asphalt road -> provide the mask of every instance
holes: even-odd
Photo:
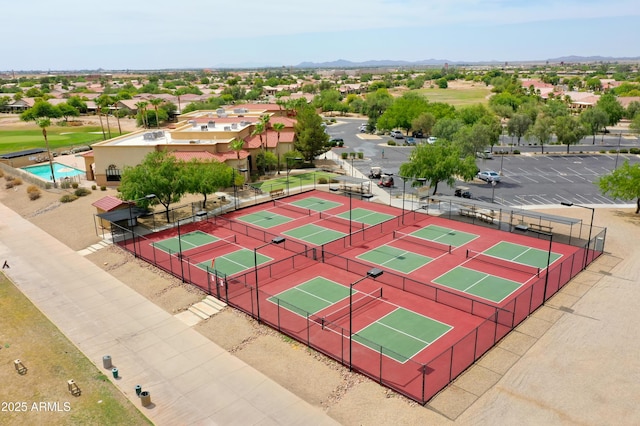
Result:
[[[563,202],[572,202],[577,204],[602,205],[628,204],[636,201],[614,199],[602,195],[595,183],[600,176],[609,173],[626,160],[632,163],[640,163],[640,157],[636,155],[599,153],[620,147],[640,147],[638,139],[623,135],[605,135],[603,143],[599,135],[594,146],[591,137],[587,137],[578,145],[570,146],[571,155],[566,155],[566,146],[551,145],[545,148],[545,154],[540,154],[540,146],[523,145],[513,147],[521,151],[520,155],[498,155],[491,159],[477,159],[477,165],[482,170],[502,171],[502,181],[494,186],[478,179],[471,182],[457,182],[457,185],[468,187],[473,198],[514,207],[530,205],[554,205]],[[333,137],[344,138],[345,148],[334,148],[336,153],[347,152],[363,152],[364,160],[347,160],[361,173],[367,176],[372,166],[381,166],[385,172],[394,174],[395,187],[388,189],[393,195],[409,194],[414,191],[411,182],[404,183],[398,176],[400,165],[406,161],[413,147],[387,146],[388,136],[373,140],[361,138],[357,127],[366,120],[338,118],[338,123],[328,126],[327,132]],[[453,195],[454,189],[441,182],[436,192],[447,195]],[[505,151],[512,148],[505,146]]]

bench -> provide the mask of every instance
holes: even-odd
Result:
[[[271,190],[269,193],[272,198],[280,197],[285,195],[285,193],[284,189],[278,189],[274,190]]]
[[[528,226],[533,229],[539,231],[550,233],[552,232],[553,227],[539,224],[535,223],[529,223]]]
[[[340,185],[340,190],[344,192],[359,193],[365,193],[364,188],[357,186]]]

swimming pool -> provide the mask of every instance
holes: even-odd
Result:
[[[58,180],[67,177],[72,177],[85,174],[85,171],[81,170],[62,164],[53,161],[54,174],[57,181]],[[51,168],[49,164],[44,164],[40,165],[23,167],[22,170],[34,175],[46,181],[53,181],[51,174]]]

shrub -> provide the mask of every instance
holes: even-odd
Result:
[[[18,185],[22,185],[23,183],[22,179],[20,178],[14,178],[13,180],[13,184],[17,186]]]
[[[392,146],[396,146],[396,141],[394,140],[389,140],[387,143],[387,145]]]
[[[5,187],[6,189],[10,189],[14,187],[14,184],[12,180],[10,180],[6,182]]]
[[[626,154],[628,153],[628,149],[624,148],[622,148],[621,150],[620,148],[620,153],[622,154]]]
[[[338,141],[337,144],[338,147],[343,147],[344,145],[344,141]]]
[[[606,150],[601,150],[598,152],[602,154],[606,153]]]
[[[4,177],[7,182],[12,181],[16,178],[13,176],[9,175],[5,175]]]
[[[27,193],[30,200],[35,200],[41,197],[41,193],[40,189],[36,186],[35,185],[31,185],[27,187]]]
[[[612,149],[608,152],[611,154],[616,154],[617,152],[617,150],[616,149]]]
[[[346,152],[342,152],[341,154],[341,158],[343,159],[347,159],[348,157],[348,153]]]
[[[85,196],[91,194],[91,190],[90,190],[87,188],[79,188],[75,190],[74,193],[77,197],[80,197]]]
[[[101,186],[100,189],[102,191],[106,191],[107,187],[106,189],[106,186]]]
[[[76,182],[74,182],[71,184],[73,189],[77,189],[79,186],[80,185]]]
[[[520,151],[516,149],[517,150],[513,150],[513,154],[516,155],[520,154]]]
[[[320,184],[327,184],[328,182],[327,178],[323,177],[319,177],[317,183]]]
[[[631,147],[629,151],[630,153],[635,155],[640,154],[640,148]]]
[[[361,152],[356,153],[358,154],[358,159],[362,159],[364,158],[364,154],[365,153]]]
[[[78,198],[76,195],[72,194],[65,194],[67,195],[63,195],[60,199],[60,202],[64,203],[68,203],[74,201]]]
[[[71,187],[71,182],[67,180],[63,180],[60,185],[61,188],[64,189],[70,189]]]
[[[97,188],[97,187],[95,184],[91,186],[91,189],[95,191]]]
[[[52,188],[52,184],[48,182],[46,182],[45,185],[45,189],[47,189],[47,190]]]
[[[351,158],[355,158],[356,157],[356,153],[354,152],[350,152],[349,155]]]

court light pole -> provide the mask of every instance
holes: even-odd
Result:
[[[270,242],[254,248],[254,268],[255,278],[256,300],[256,312],[258,323],[262,322],[261,321],[260,316],[259,291],[258,266],[257,255],[257,251],[272,244],[280,244],[284,242],[286,238],[279,236],[273,238]]]
[[[288,197],[289,193],[289,175],[292,168],[290,165],[290,162],[295,161],[302,161],[303,159],[299,157],[291,158],[293,157],[286,157],[286,176],[287,194]]]
[[[587,209],[591,210],[591,216],[589,230],[588,241],[585,248],[584,266],[583,269],[587,268],[588,256],[588,251],[590,246],[592,234],[593,224],[594,220],[595,208],[590,207],[582,205],[571,203],[573,202],[561,202],[561,205],[569,207],[573,206]]]
[[[352,307],[353,293],[353,288],[355,285],[368,278],[376,279],[383,274],[382,270],[378,268],[372,268],[362,277],[356,281],[350,284],[349,295],[349,370],[352,371],[352,339],[353,331],[352,327],[353,311]]]
[[[234,192],[234,210],[238,210],[238,194],[236,182],[235,175],[236,170],[241,173],[247,172],[249,170],[245,168],[233,168],[232,171],[233,186]]]
[[[549,243],[547,263],[545,277],[544,289],[543,298],[543,303],[546,302],[546,297],[548,285],[549,272],[551,255],[552,253],[552,249],[553,233],[546,232],[533,229],[526,227],[519,228],[514,228],[521,231],[526,232],[530,231],[538,235],[543,235],[549,237]]]

